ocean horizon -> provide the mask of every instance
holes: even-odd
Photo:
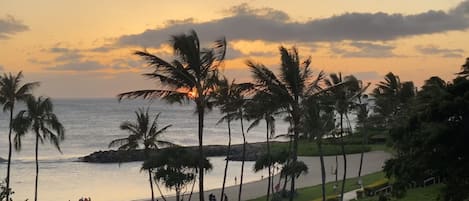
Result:
[[[191,104],[168,104],[159,100],[124,100],[120,102],[111,98],[89,98],[67,99],[53,99],[55,113],[62,122],[66,130],[65,139],[61,144],[62,153],[58,152],[47,140],[39,148],[39,160],[40,166],[38,198],[42,200],[77,200],[81,197],[90,197],[94,200],[107,201],[117,201],[140,200],[150,197],[147,174],[140,171],[142,162],[103,164],[76,162],[78,158],[100,150],[109,150],[108,145],[111,140],[127,136],[126,132],[119,129],[120,123],[127,120],[134,121],[135,117],[134,111],[141,107],[148,108],[152,116],[161,113],[158,122],[161,127],[169,124],[173,125],[161,138],[183,146],[197,145],[197,116],[194,112],[196,107]],[[12,159],[11,187],[15,193],[13,196],[14,200],[32,199],[34,195],[34,139],[32,133],[28,133],[22,140],[22,148],[20,152],[14,151]],[[228,139],[226,123],[216,124],[222,116],[215,107],[212,111],[207,113],[204,125],[204,145],[225,145]],[[207,174],[205,184],[207,189],[221,187],[224,163],[224,157],[209,157],[215,169]],[[0,157],[7,159],[8,151],[8,114],[4,113],[0,118],[0,132],[3,137],[0,138]],[[261,125],[249,131],[246,135],[248,143],[265,141],[265,126]],[[245,182],[258,180],[268,173],[261,172],[257,173],[252,172],[254,162],[246,162],[245,169]],[[241,162],[230,162],[227,185],[234,185],[234,176],[239,178]],[[232,125],[232,144],[242,143],[242,139],[239,121],[234,121]],[[288,126],[283,120],[278,120],[276,125],[277,133],[286,133]],[[175,194],[162,186],[162,190],[168,195]],[[6,170],[6,162],[0,164],[1,170]],[[0,171],[0,177],[4,178],[7,171]],[[127,192],[118,195],[114,195],[108,192]],[[20,105],[16,110],[15,114],[24,107]],[[249,123],[245,122],[246,128]]]

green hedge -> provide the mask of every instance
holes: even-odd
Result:
[[[370,196],[374,195],[374,193],[375,191],[387,186],[389,186],[389,179],[385,178],[382,179],[377,181],[376,181],[371,184],[364,187],[364,191],[365,195]]]

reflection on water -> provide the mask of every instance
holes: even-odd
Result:
[[[136,162],[117,164],[97,164],[67,161],[63,161],[51,162],[40,162],[39,186],[38,199],[52,201],[70,200],[72,201],[77,200],[81,197],[90,197],[94,200],[105,201],[123,201],[136,200],[150,197],[149,185],[146,172],[140,172],[141,162]],[[15,192],[13,199],[18,200],[33,199],[34,191],[34,172],[35,164],[32,162],[26,162],[16,161],[12,165],[12,187]],[[222,183],[224,167],[224,161],[222,157],[213,157],[209,159],[213,165],[214,169],[205,176],[205,185],[207,189],[219,188]],[[253,162],[245,162],[245,181],[247,182],[261,179],[262,176],[267,176],[266,172],[253,173]],[[227,186],[235,184],[234,178],[237,177],[239,183],[239,178],[241,162],[230,162],[227,182]],[[174,193],[160,185],[165,194],[173,195]],[[0,170],[6,170],[6,164],[0,164]],[[5,171],[0,171],[0,178],[5,178]],[[195,192],[199,186],[195,185]],[[155,188],[155,192],[158,196],[159,194]],[[189,187],[187,193],[191,192]]]

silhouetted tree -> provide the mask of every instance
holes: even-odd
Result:
[[[37,98],[31,97],[26,101],[27,105],[27,110],[21,110],[15,118],[13,122],[13,128],[17,134],[15,137],[15,146],[19,151],[21,148],[21,137],[30,130],[35,133],[35,158],[36,168],[35,191],[35,195],[34,200],[37,201],[38,177],[39,173],[38,150],[39,140],[42,144],[45,139],[50,141],[57,149],[61,154],[60,143],[65,137],[65,129],[53,111],[53,106],[52,101],[48,98],[41,97]]]
[[[399,118],[390,131],[392,144],[396,151],[396,155],[385,163],[385,171],[388,177],[393,177],[396,181],[393,187],[393,191],[395,195],[401,196],[405,193],[407,184],[411,182],[421,183],[425,179],[432,177],[439,177],[445,182],[442,199],[450,201],[465,200],[469,199],[469,182],[469,171],[469,151],[467,147],[469,128],[469,80],[462,77],[455,78],[452,83],[445,83],[441,78],[433,77],[426,81],[422,89],[418,94],[410,110]]]
[[[240,117],[245,100],[243,95],[248,89],[252,87],[251,84],[244,83],[242,84],[236,84],[234,80],[231,83],[225,78],[220,79],[215,91],[214,96],[215,104],[220,107],[220,112],[224,115],[218,123],[221,123],[222,121],[226,121],[228,126],[228,139],[227,158],[225,163],[225,167],[222,188],[220,198],[221,201],[223,201],[224,197],[224,192],[225,188],[229,157],[231,150],[231,122],[235,119]],[[245,153],[245,144],[243,144],[243,153]],[[242,187],[242,175],[241,177],[240,188]],[[244,135],[244,130],[243,135],[244,143],[246,143]]]
[[[159,57],[145,51],[138,51],[134,53],[143,58],[150,66],[154,68],[153,72],[144,74],[145,77],[158,80],[163,84],[172,89],[154,89],[133,91],[124,93],[118,95],[119,100],[125,98],[140,98],[150,99],[160,97],[171,103],[177,102],[181,103],[184,101],[191,101],[195,102],[198,116],[198,151],[202,159],[204,154],[203,149],[203,139],[204,117],[207,108],[211,108],[210,95],[213,92],[218,80],[218,69],[224,60],[226,49],[226,41],[223,39],[216,41],[212,48],[201,48],[199,39],[195,31],[192,31],[188,34],[176,35],[172,36],[171,44],[176,58],[172,62],[168,62]],[[204,180],[203,161],[199,161],[199,200],[204,201]]]
[[[197,169],[199,165],[199,161],[203,161],[203,168],[206,170],[212,169],[212,165],[210,163],[206,158],[200,159],[198,153],[190,152],[185,149],[181,148],[170,148],[159,152],[144,162],[142,169],[149,170],[154,168],[155,176],[155,180],[163,182],[167,188],[176,190],[176,201],[182,201],[181,196],[181,190],[183,189],[194,180]]]
[[[12,152],[12,127],[13,113],[15,106],[17,102],[24,102],[32,96],[31,91],[40,84],[37,82],[27,83],[21,86],[21,83],[23,76],[21,70],[16,76],[11,74],[5,74],[0,77],[0,102],[3,106],[3,112],[9,111],[10,115],[9,122],[9,126],[8,141],[9,145],[8,152],[8,158],[6,180],[6,184],[5,188],[10,190],[10,172]],[[10,200],[8,192],[5,196],[5,200]]]
[[[321,168],[321,178],[322,200],[325,201],[326,199],[326,190],[325,186],[326,182],[326,173],[324,161],[324,156],[323,149],[322,145],[323,141],[322,139],[324,135],[331,133],[335,128],[333,107],[330,107],[329,104],[325,104],[323,100],[324,99],[323,95],[318,97],[311,97],[303,102],[304,108],[304,132],[310,136],[316,143],[318,148]]]
[[[160,139],[162,134],[173,125],[167,125],[160,129],[157,122],[160,115],[159,113],[151,120],[148,112],[149,108],[145,109],[141,108],[135,112],[136,116],[136,122],[125,121],[120,124],[120,129],[128,132],[129,136],[122,138],[116,139],[110,142],[109,147],[119,146],[118,147],[119,150],[136,150],[141,145],[143,145],[145,159],[148,159],[151,150],[159,149],[161,145],[162,146],[174,146],[174,144],[168,141],[162,140]],[[154,201],[154,195],[152,174],[152,170],[148,168],[148,173],[150,185],[152,201]]]
[[[360,93],[360,83],[353,75],[342,77],[341,73],[337,74],[330,74],[329,79],[326,79],[325,82],[328,87],[332,87],[337,85],[341,83],[346,83],[339,87],[334,88],[329,91],[333,98],[336,112],[340,115],[339,124],[340,130],[339,134],[340,134],[341,149],[344,163],[344,169],[342,181],[341,193],[340,194],[343,201],[343,197],[345,188],[345,184],[347,169],[347,159],[345,150],[344,135],[344,129],[343,124],[344,119],[349,111],[353,100],[357,95],[357,93]],[[350,135],[351,130],[347,131]],[[337,163],[336,166],[337,169]],[[336,173],[337,176],[337,170]]]
[[[467,59],[466,57],[466,61],[461,67],[461,72],[458,72],[457,74],[465,78],[467,78],[469,75],[469,56]]]
[[[290,51],[283,47],[280,47],[281,61],[280,75],[278,77],[270,70],[261,64],[255,63],[252,61],[247,61],[247,65],[250,67],[255,83],[257,90],[270,95],[270,98],[278,102],[279,109],[288,112],[291,118],[293,133],[293,142],[291,157],[291,167],[297,164],[298,141],[300,133],[300,125],[302,113],[300,105],[301,101],[306,97],[312,95],[319,90],[319,81],[323,78],[323,74],[319,73],[317,77],[313,78],[312,74],[309,68],[309,64],[312,63],[310,57],[301,63],[297,50],[294,46]],[[291,175],[290,201],[293,200],[295,189],[295,176]]]

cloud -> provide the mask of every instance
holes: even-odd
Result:
[[[76,62],[80,60],[80,59],[84,57],[80,52],[82,51],[78,49],[74,49],[65,47],[56,46],[48,49],[43,49],[43,51],[51,53],[58,54],[58,55],[54,60],[54,61],[59,62]],[[60,42],[59,44],[56,45],[60,45]]]
[[[45,68],[48,70],[57,71],[93,71],[105,69],[110,68],[110,67],[99,63],[95,61],[85,61],[81,62],[72,62]]]
[[[396,47],[389,45],[382,44],[367,42],[356,41],[352,42],[348,42],[339,44],[331,44],[330,48],[331,52],[342,57],[370,57],[375,58],[390,57],[397,56],[391,51]]]
[[[334,42],[346,40],[371,41],[387,41],[410,36],[466,30],[469,26],[468,8],[469,1],[465,1],[448,11],[438,11],[432,10],[411,15],[397,13],[391,14],[381,12],[375,13],[346,13],[329,17],[301,22],[292,21],[287,13],[269,8],[254,9],[244,3],[226,10],[230,15],[220,19],[198,23],[193,20],[179,21],[175,23],[169,23],[165,27],[147,30],[142,33],[122,36],[117,39],[117,45],[128,46],[156,47],[167,41],[169,36],[186,32],[191,29],[196,30],[203,41],[212,41],[225,34],[228,41],[233,40],[261,40],[275,42],[285,41],[298,42]]]
[[[463,57],[464,50],[462,49],[455,49],[441,48],[437,46],[433,45],[429,45],[423,46],[419,45],[414,48],[419,52],[423,54],[430,55],[438,55],[444,57],[459,57],[457,58]]]
[[[96,61],[86,60],[88,61],[72,61],[62,64],[45,68],[46,70],[57,71],[70,71],[79,72],[98,71],[106,69],[110,69],[122,71],[134,69],[140,69],[147,66],[143,60],[123,59],[120,58],[112,60],[110,64],[103,64]]]
[[[12,35],[29,30],[29,27],[25,25],[20,21],[16,19],[12,16],[10,15],[5,16],[7,17],[1,18],[0,19],[0,40],[5,39],[9,39]]]

